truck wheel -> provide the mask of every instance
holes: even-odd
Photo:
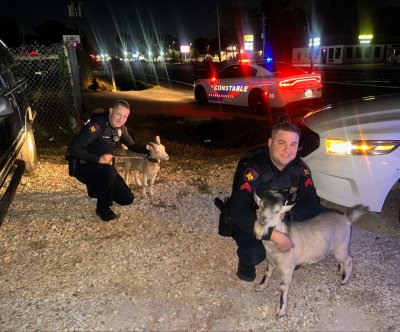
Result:
[[[37,167],[38,161],[38,159],[36,147],[35,140],[33,132],[31,125],[27,124],[26,129],[26,133],[25,142],[24,142],[20,152],[18,158],[24,161],[26,165],[26,167],[25,171],[29,173],[33,172]]]

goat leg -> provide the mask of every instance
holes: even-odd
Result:
[[[258,292],[268,287],[271,277],[275,268],[273,265],[268,262],[267,263],[266,272],[263,277],[260,283],[255,285],[255,291]]]
[[[352,272],[353,267],[353,263],[352,258],[348,253],[348,245],[342,245],[334,250],[334,253],[335,257],[339,264],[339,270],[342,275],[342,280],[341,284],[343,285],[347,283],[349,279]]]
[[[126,171],[124,173],[124,179],[125,183],[129,186],[128,181],[128,175],[129,173],[130,172]]]
[[[348,258],[344,261],[343,266],[344,267],[342,275],[342,280],[341,284],[343,285],[347,284],[348,281],[352,272],[353,266],[353,262],[351,257],[349,255]]]
[[[144,173],[142,179],[142,197],[146,197],[147,181],[147,177]]]
[[[288,298],[288,294],[292,280],[294,268],[289,268],[284,272],[282,274],[282,280],[280,286],[280,305],[277,307],[276,312],[276,316],[278,317],[282,317],[286,315],[287,314]]]
[[[155,180],[155,176],[153,176],[150,178],[149,191],[150,196],[154,196],[154,192],[153,189]]]
[[[139,176],[139,171],[134,171],[134,180],[135,182],[139,187],[142,186],[142,183]]]

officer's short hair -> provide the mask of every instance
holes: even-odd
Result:
[[[281,130],[298,134],[298,135],[300,139],[301,132],[299,128],[295,125],[289,122],[277,122],[279,123],[275,124],[271,131],[271,136],[275,134],[277,131]]]
[[[119,106],[121,106],[130,110],[131,110],[130,104],[125,100],[121,99],[119,99],[115,101],[112,107],[114,109],[118,107]]]

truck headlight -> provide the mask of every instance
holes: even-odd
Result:
[[[389,153],[396,149],[400,145],[400,141],[379,140],[368,140],[364,141],[358,140],[346,140],[327,138],[326,141],[327,154],[347,155],[381,155]]]

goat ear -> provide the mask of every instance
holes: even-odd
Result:
[[[291,208],[296,204],[291,204],[293,205],[286,205],[282,206],[281,211],[281,213],[284,213],[290,210],[291,210]]]
[[[146,144],[146,149],[150,151],[151,150],[154,148],[149,144]]]
[[[262,199],[257,195],[255,191],[254,192],[254,199],[256,203],[259,207],[262,205]]]
[[[161,144],[160,141],[160,137],[158,136],[156,136],[155,141],[156,144]]]

